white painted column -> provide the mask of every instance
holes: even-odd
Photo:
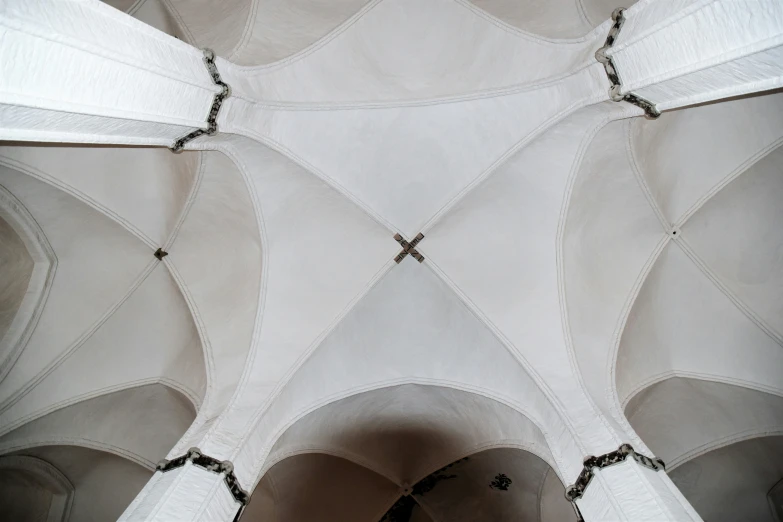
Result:
[[[129,144],[170,146],[178,138],[198,128],[204,128],[215,93],[222,91],[212,80],[204,63],[202,51],[157,30],[97,0],[0,0],[0,140]]]
[[[594,477],[586,489],[583,497],[576,501],[585,522],[702,522],[701,518],[668,477],[664,471],[654,471],[630,459],[624,462],[594,471]]]
[[[119,519],[118,522],[232,522],[242,506],[234,499],[225,483],[224,475],[212,472],[188,462],[182,467],[165,472],[157,471]]]
[[[612,61],[620,82],[619,95],[633,94],[654,104],[659,111],[783,87],[783,3],[779,0],[641,0],[623,13],[625,19],[613,44],[604,53]]]
[[[589,457],[585,460],[582,471],[574,483],[566,489],[566,498],[575,502],[578,511],[586,522],[637,521],[664,522],[694,522],[702,520],[665,473],[664,464],[658,459],[635,452],[629,444],[623,444],[617,450],[598,457]]]

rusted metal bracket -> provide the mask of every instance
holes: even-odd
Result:
[[[624,14],[625,8],[616,8],[612,14],[612,19],[614,23],[610,30],[606,40],[604,46],[597,50],[595,54],[597,61],[603,64],[608,78],[612,85],[611,86],[609,92],[611,100],[616,102],[625,101],[641,108],[649,119],[657,119],[661,114],[653,103],[643,98],[632,93],[621,94],[622,84],[616,67],[611,57],[607,56],[606,52],[613,46],[625,20]]]
[[[237,522],[249,501],[250,495],[241,487],[235,474],[233,464],[229,461],[220,461],[212,457],[203,454],[199,449],[194,447],[189,449],[186,454],[171,460],[163,459],[156,464],[156,471],[165,472],[184,466],[188,462],[200,467],[210,472],[224,475],[224,481],[235,501],[240,504],[240,508],[235,517],[233,522]]]
[[[409,254],[419,262],[423,262],[425,258],[415,248],[424,237],[423,233],[419,233],[414,239],[409,242],[404,239],[400,234],[395,234],[394,239],[402,246],[402,250],[395,258],[395,262],[398,264]]]
[[[181,152],[185,144],[203,135],[213,135],[217,133],[217,117],[224,100],[230,96],[231,92],[230,86],[223,82],[215,64],[215,52],[208,48],[203,49],[204,57],[204,61],[214,84],[221,86],[221,91],[214,95],[213,101],[207,119],[207,129],[198,129],[176,140],[170,149],[176,153]]]

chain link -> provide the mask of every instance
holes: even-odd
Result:
[[[660,459],[656,458],[651,458],[636,452],[630,444],[622,444],[617,450],[597,457],[593,456],[589,456],[585,458],[583,468],[574,484],[566,488],[565,495],[569,501],[574,502],[583,496],[586,489],[593,478],[595,469],[602,469],[625,461],[630,457],[639,464],[655,471],[665,470],[664,462]]]
[[[246,505],[248,504],[250,495],[241,487],[235,474],[233,464],[229,461],[220,461],[212,457],[203,454],[199,449],[194,447],[189,449],[186,454],[171,460],[163,459],[156,464],[156,471],[165,472],[184,466],[188,461],[195,465],[213,473],[224,474],[224,481],[234,499],[240,504],[240,508],[234,519],[235,522],[238,521]]]
[[[221,87],[221,92],[215,94],[208,116],[206,129],[198,129],[176,140],[171,148],[173,152],[177,153],[182,151],[185,144],[203,135],[207,135],[211,136],[217,134],[217,117],[224,100],[229,97],[231,93],[231,89],[229,85],[222,81],[220,74],[215,63],[215,52],[208,48],[203,49],[205,64],[214,84]]]
[[[644,111],[646,116],[651,119],[656,119],[661,115],[653,103],[632,93],[621,94],[622,85],[615,65],[611,57],[607,56],[606,52],[613,46],[622,27],[625,21],[624,12],[625,8],[616,8],[612,14],[612,19],[614,23],[609,32],[606,40],[604,46],[597,50],[594,57],[604,66],[607,76],[612,85],[609,90],[610,99],[616,102],[625,101],[639,107]]]

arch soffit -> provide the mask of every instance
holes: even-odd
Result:
[[[69,155],[84,150],[106,149],[109,153],[113,149],[128,153],[130,148],[94,147],[87,146],[65,147],[42,147],[52,150],[51,158],[54,162],[42,163],[38,166],[32,164],[31,157],[24,155],[26,149],[35,150],[34,146],[22,143],[10,143],[0,148],[0,164],[45,183],[62,191],[106,217],[127,231],[147,246],[153,250],[161,246],[168,246],[172,243],[188,213],[199,187],[203,172],[204,157],[198,152],[192,167],[181,160],[181,168],[193,169],[194,175],[187,192],[181,198],[184,202],[179,218],[167,237],[162,237],[162,244],[118,212],[111,208],[111,202],[103,202],[87,193],[88,185],[78,186],[73,179],[47,172],[58,161],[63,161],[56,153]],[[98,158],[86,158],[93,162]],[[144,158],[148,161],[155,158]]]
[[[16,471],[32,475],[40,484],[52,494],[52,499],[47,520],[55,522],[68,522],[75,492],[75,488],[65,475],[54,466],[44,460],[35,457],[19,455],[0,456],[0,471]]]
[[[0,184],[0,215],[14,230],[21,239],[34,262],[34,265],[26,293],[7,333],[0,341],[0,383],[18,358],[36,326],[45,305],[57,269],[57,257],[42,229],[22,203],[9,191]]]
[[[304,417],[319,409],[341,400],[367,392],[403,385],[420,385],[446,388],[477,395],[501,404],[519,413],[532,423],[542,434],[548,445],[552,440],[548,430],[542,427],[541,423],[531,420],[533,417],[523,405],[511,398],[502,396],[488,389],[469,385],[464,383],[430,378],[404,378],[370,383],[354,388],[345,390],[308,406],[294,415],[283,425],[276,429],[265,449],[262,453],[268,455],[274,445],[289,428]],[[555,450],[547,462],[555,461],[557,465],[553,466],[560,473],[568,474],[569,467],[564,463],[571,459],[565,459]],[[257,477],[263,461],[259,461],[253,476]],[[553,411],[551,417],[556,417],[559,422],[563,422],[559,413]],[[269,407],[258,414],[257,421],[269,409]],[[293,381],[293,377],[286,384],[287,389]],[[520,371],[524,372],[525,368],[520,365]],[[502,349],[507,350],[504,343]],[[298,372],[292,372],[293,376]],[[551,409],[551,404],[547,403]]]
[[[253,504],[272,501],[274,505],[273,512],[278,515],[269,520],[280,520],[279,508],[292,503],[299,509],[309,504],[311,508],[324,509],[331,515],[330,520],[340,516],[335,513],[338,503],[325,506],[316,500],[323,500],[322,495],[327,495],[332,499],[336,497],[343,501],[355,498],[356,493],[365,501],[371,500],[371,505],[364,504],[362,517],[352,517],[353,520],[377,520],[382,517],[387,507],[398,498],[401,490],[399,485],[368,468],[337,455],[318,452],[309,452],[291,456],[278,462],[276,468],[271,468],[254,489],[250,504],[247,509],[252,520],[263,520],[258,517],[259,506]],[[307,478],[303,482],[301,474],[305,474]],[[308,518],[296,518],[296,520],[305,520]],[[383,506],[382,510],[376,506]]]
[[[426,475],[417,478],[415,483],[433,473],[448,465],[457,463],[468,458],[485,454],[494,450],[506,450],[519,451],[527,457],[541,461],[546,467],[535,492],[537,500],[536,509],[539,513],[545,500],[544,495],[546,488],[552,484],[547,479],[554,469],[556,483],[565,489],[565,485],[550,461],[546,456],[524,444],[516,444],[510,441],[503,441],[470,448],[451,459],[431,468]],[[367,466],[366,462],[354,460],[353,456],[341,454],[332,451],[328,448],[313,447],[285,455],[264,468],[264,473],[259,479],[254,488],[261,486],[262,480],[267,479],[270,487],[275,488],[273,477],[268,474],[274,466],[283,464],[290,459],[307,455],[327,455],[347,461],[383,478],[395,486],[401,491],[411,484],[403,484],[394,478],[383,474],[382,470],[378,470]],[[399,491],[395,497],[390,499],[387,507],[400,495]],[[387,508],[385,508],[377,516],[381,517]],[[566,508],[569,513],[571,508]]]
[[[459,394],[473,395],[501,406],[519,416],[541,435],[541,441],[529,440],[515,440],[506,438],[478,441],[464,447],[428,465],[431,471],[422,474],[421,479],[430,472],[466,456],[493,448],[512,448],[526,451],[542,459],[554,469],[560,480],[564,483],[562,462],[550,448],[548,438],[538,423],[532,420],[522,406],[484,390],[475,389],[458,383],[417,379],[404,379],[391,382],[377,383],[333,397],[296,415],[272,437],[268,450],[264,452],[267,457],[276,454],[271,460],[259,461],[256,471],[256,483],[275,464],[291,456],[304,453],[326,453],[351,461],[385,477],[395,483],[399,483],[392,472],[362,456],[342,449],[333,444],[320,444],[316,442],[305,442],[293,443],[290,448],[283,450],[278,447],[285,435],[301,421],[312,415],[317,415],[319,410],[329,417],[328,408],[338,406],[340,402],[382,390],[389,390],[417,386],[428,388],[450,390]]]
[[[69,417],[78,418],[78,409],[83,409],[89,406],[89,401],[96,399],[109,399],[110,395],[116,394],[121,401],[131,397],[127,394],[133,394],[136,389],[145,388],[150,392],[149,386],[160,385],[177,396],[185,403],[193,407],[191,417],[195,418],[197,409],[191,398],[179,388],[163,381],[134,383],[121,387],[115,387],[59,404],[42,414],[39,414],[0,437],[0,458],[7,454],[38,447],[55,446],[74,446],[97,450],[112,454],[135,463],[149,470],[154,470],[158,459],[154,460],[136,450],[130,449],[106,440],[97,440],[105,437],[97,433],[95,437],[83,436],[90,428],[81,423],[72,435],[57,435],[57,426],[50,426],[47,434],[27,436],[14,437],[16,430],[22,430],[36,421],[45,421],[48,415],[66,414],[74,408]],[[126,415],[113,405],[109,410],[111,414]],[[177,438],[168,442],[173,446]],[[124,431],[119,436],[128,435]],[[140,408],[134,408],[138,411],[144,411]],[[164,451],[168,451],[168,446]]]
[[[551,455],[531,444],[509,440],[495,442],[481,443],[467,448],[463,451],[455,453],[451,456],[432,463],[429,467],[430,471],[419,478],[419,480],[451,463],[464,458],[493,449],[511,449],[523,451],[539,458],[548,464],[554,472],[559,482],[565,486],[562,477],[553,462]],[[392,476],[387,470],[378,467],[372,462],[354,453],[343,451],[330,446],[320,446],[312,445],[307,447],[295,448],[266,463],[263,467],[259,478],[259,482],[269,470],[277,464],[295,456],[310,454],[323,454],[341,458],[363,467],[385,478],[391,482],[401,487],[400,481]]]
[[[578,153],[573,163],[559,221],[556,241],[557,249],[557,271],[559,283],[558,298],[563,319],[563,330],[566,347],[571,365],[580,386],[592,407],[598,409],[596,401],[586,383],[585,376],[579,362],[579,358],[575,345],[571,322],[569,318],[568,294],[566,286],[567,281],[565,244],[568,233],[568,225],[570,212],[573,204],[577,181],[585,165],[585,161],[591,148],[601,133],[607,131],[610,124],[622,125],[623,124],[607,116],[591,128],[585,134]],[[619,420],[622,428],[630,428],[622,415],[614,414],[615,420]],[[627,430],[632,434],[632,430]]]
[[[178,393],[185,399],[194,412],[200,412],[202,401],[192,390],[171,379],[165,378],[152,378],[126,382],[119,385],[98,389],[87,394],[79,395],[67,400],[58,402],[44,409],[35,412],[3,428],[0,432],[0,438],[26,425],[50,414],[89,400],[120,392],[151,385],[160,385]]]
[[[654,437],[660,440],[646,441],[657,447],[667,443],[660,434],[653,431],[660,422],[674,422],[675,427],[664,427],[664,434],[678,426],[685,425],[700,414],[709,417],[709,421],[699,423],[698,430],[691,432],[686,431],[675,438],[678,443],[687,443],[687,446],[672,450],[662,451],[656,455],[664,458],[669,472],[686,463],[707,453],[742,441],[765,437],[783,435],[783,397],[732,383],[686,376],[671,376],[647,386],[629,400],[623,409],[633,421],[641,436]],[[678,397],[669,396],[679,391]]]
[[[230,409],[242,394],[250,378],[250,373],[257,350],[258,334],[262,323],[266,301],[268,278],[269,256],[268,241],[262,208],[254,188],[249,168],[243,159],[241,149],[229,139],[225,142],[208,142],[200,144],[196,143],[191,150],[198,150],[202,154],[212,152],[221,154],[236,168],[243,181],[250,200],[261,247],[261,262],[257,306],[252,331],[251,344],[246,355],[244,368],[224,409]],[[208,412],[215,394],[214,371],[212,360],[212,348],[203,318],[186,284],[174,265],[167,265],[183,296],[192,315],[204,353],[207,382],[205,395],[195,420],[172,450],[172,453],[180,453],[184,451],[192,436],[210,422],[209,416],[214,420],[214,412]],[[192,193],[190,194],[187,207],[177,227],[178,231],[196,199],[206,162],[201,156],[199,174]],[[218,423],[214,423],[207,430],[207,434],[211,433]],[[172,236],[167,244],[172,244],[176,237]]]
[[[783,425],[775,429],[755,430],[718,440],[713,443],[704,446],[688,454],[682,458],[677,460],[670,465],[667,464],[667,472],[670,472],[691,461],[713,451],[745,441],[770,437],[783,436]]]

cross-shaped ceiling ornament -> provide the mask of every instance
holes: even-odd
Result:
[[[395,257],[395,262],[399,264],[405,257],[409,254],[421,263],[425,258],[415,248],[424,237],[423,233],[419,233],[414,239],[409,242],[407,241],[399,234],[395,234],[394,239],[401,245],[403,250]]]

